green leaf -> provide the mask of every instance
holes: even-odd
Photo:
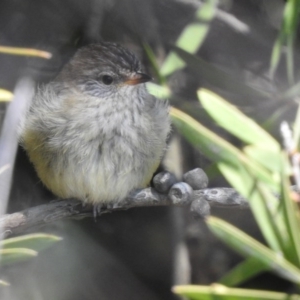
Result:
[[[299,96],[300,92],[300,82],[297,82],[297,83],[288,88],[287,90],[280,94],[279,95],[279,99],[285,100],[288,99],[292,99]]]
[[[298,0],[290,0],[286,2],[283,15],[283,19],[281,28],[277,39],[273,47],[272,56],[271,54],[270,71],[272,77],[273,77],[279,63],[282,50],[283,46],[286,46],[287,50],[287,54],[286,58],[287,64],[287,70],[288,78],[291,85],[294,80],[293,59],[294,40],[296,32],[299,19],[299,15],[300,7]]]
[[[0,89],[0,101],[2,102],[11,101],[13,97],[13,95],[10,91],[2,89]]]
[[[181,134],[193,145],[213,161],[218,163],[219,162],[225,163],[239,169],[240,163],[247,165],[258,178],[272,185],[278,192],[278,187],[274,185],[274,181],[270,173],[269,173],[263,168],[251,161],[238,149],[211,131],[206,128],[190,116],[179,110],[173,107],[172,106],[170,113],[173,122]]]
[[[287,165],[289,165],[288,160],[285,153],[282,153],[281,184],[281,204],[280,208],[284,218],[284,222],[287,232],[285,241],[283,245],[284,256],[292,263],[300,268],[300,245],[299,241],[300,239],[299,230],[300,226],[299,219],[299,210],[298,206],[290,197],[290,182],[288,181],[288,177],[285,171]]]
[[[250,145],[243,148],[243,150],[247,155],[249,158],[254,160],[261,165],[272,172],[274,172],[274,177],[281,169],[281,159],[279,149],[277,150],[279,151],[274,151],[270,149],[268,144],[266,143],[265,145],[261,145],[257,146]],[[278,182],[279,182],[279,178],[273,178]]]
[[[263,168],[247,157],[239,150],[226,141],[204,127],[198,122],[178,109],[171,108],[171,116],[174,124],[182,135],[193,145],[213,161],[217,163],[220,170],[229,182],[241,195],[250,200],[249,203],[255,215],[257,221],[264,235],[270,246],[280,252],[282,248],[281,234],[287,234],[282,223],[282,215],[278,215],[278,208],[279,202],[270,191],[259,182],[260,180],[266,183],[276,191],[279,192],[279,186],[275,183],[271,173],[269,173]]]
[[[225,129],[246,143],[256,145],[260,145],[264,149],[266,144],[269,149],[278,152],[280,148],[280,146],[276,140],[268,133],[261,128],[258,124],[239,111],[236,107],[232,105],[216,94],[208,90],[204,89],[200,89],[198,92],[198,97],[200,101],[204,108],[217,123]]]
[[[167,99],[171,97],[172,93],[169,87],[164,85],[158,85],[154,83],[150,82],[147,82],[146,85],[148,92],[154,96],[160,99]]]
[[[160,85],[165,85],[166,83],[166,78],[160,74],[159,67],[157,63],[155,55],[152,50],[150,46],[146,43],[143,43],[143,46],[145,50],[147,56],[154,71],[156,76],[158,79]]]
[[[215,162],[212,163],[205,168],[204,171],[210,180],[211,180],[217,177],[222,175],[219,170],[218,167],[217,163],[213,163]]]
[[[30,258],[34,257],[38,255],[38,252],[31,249],[23,248],[7,248],[5,249],[1,249],[0,252],[1,257],[0,262],[1,265],[5,265],[17,262],[24,261]]]
[[[286,112],[291,109],[291,107],[295,104],[291,101],[282,101],[278,107],[275,110],[261,125],[266,131],[270,131],[273,129],[278,127],[278,123],[280,123],[284,117],[283,117]]]
[[[188,115],[181,111],[173,107],[172,106],[170,113],[172,120],[174,124],[177,128],[195,147],[204,152],[207,157],[214,161],[225,161],[229,163],[234,162],[234,158],[239,154],[239,150],[217,135],[206,128],[194,119]],[[211,142],[214,141],[214,143]]]
[[[288,81],[290,85],[294,84],[294,45],[294,35],[288,35],[287,38],[287,44],[286,61],[287,73]]]
[[[279,201],[257,180],[255,178],[254,174],[249,173],[249,170],[242,165],[234,167],[224,163],[219,163],[218,166],[223,175],[236,190],[248,200],[252,211],[262,233],[271,248],[277,251],[281,252],[283,242],[281,236],[286,233],[285,227],[283,226],[282,215],[278,214],[278,209]],[[281,230],[278,229],[279,226]]]
[[[8,54],[12,55],[31,56],[42,57],[40,58],[50,59],[52,56],[52,54],[48,52],[40,50],[28,48],[9,47],[4,46],[0,46],[0,53]]]
[[[3,249],[12,248],[26,248],[33,249],[36,251],[40,251],[45,249],[49,247],[53,244],[57,242],[62,240],[63,239],[59,237],[54,235],[38,233],[34,233],[36,234],[29,234],[12,238],[7,239],[2,241],[1,244]]]
[[[295,294],[294,295],[282,293],[269,291],[253,290],[247,289],[229,288],[223,285],[218,284],[214,284],[209,286],[185,285],[172,287],[173,292],[179,295],[184,296],[190,299],[195,300],[300,300],[300,296]]]
[[[299,4],[297,0],[288,0],[285,6],[283,18],[283,30],[286,34],[287,35],[291,35],[295,33],[295,32],[299,17]]]
[[[280,32],[277,39],[274,44],[271,56],[270,67],[270,74],[271,78],[273,78],[278,66],[280,59],[281,55],[282,47],[284,44],[285,40],[285,36],[283,32]]]
[[[242,255],[246,257],[250,257],[254,258],[259,261],[267,268],[271,270],[281,277],[297,284],[300,284],[300,270],[284,258],[282,255],[271,250],[265,246],[235,227],[224,221],[220,219],[213,217],[209,217],[205,220],[208,226],[216,236],[220,238],[224,242]]]
[[[218,279],[218,283],[223,284],[227,286],[234,286],[239,285],[250,279],[255,276],[265,271],[266,271],[270,270],[264,266],[266,265],[261,264],[261,262],[254,258],[250,257],[239,264],[232,269],[219,280]]]
[[[180,35],[176,42],[176,46],[181,48],[190,53],[196,53],[203,43],[207,35],[210,26],[209,22],[214,18],[218,1],[216,0],[206,0],[197,11],[195,15],[195,21],[186,26]],[[160,72],[163,76],[167,76],[173,73],[177,70],[182,68],[185,66],[185,62],[180,58],[172,51],[167,57],[164,62],[161,68]]]
[[[190,54],[187,52],[179,48],[175,48],[174,50],[186,63],[189,68],[193,71],[195,75],[201,78],[206,80],[209,84],[222,89],[228,90],[241,95],[254,97],[255,98],[268,97],[269,94],[251,87],[245,83],[242,82],[240,77],[228,73],[216,67],[200,58]]]
[[[0,285],[5,286],[10,286],[9,282],[2,280],[0,280]]]

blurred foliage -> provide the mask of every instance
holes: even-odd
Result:
[[[215,122],[238,140],[243,147],[238,148],[205,127],[192,117],[177,108],[171,108],[171,114],[172,120],[178,131],[197,149],[213,162],[231,185],[242,195],[249,200],[249,204],[267,245],[262,244],[237,228],[220,219],[211,216],[206,219],[206,223],[213,233],[246,259],[218,281],[228,286],[217,284],[209,287],[203,286],[174,286],[174,292],[190,299],[300,299],[300,296],[267,291],[261,291],[231,288],[265,271],[270,271],[300,287],[300,238],[299,234],[300,222],[299,208],[292,196],[289,179],[292,174],[292,169],[287,152],[281,149],[281,145],[264,129],[234,106],[212,91],[201,88],[197,93],[201,106]],[[243,82],[242,79],[194,55],[203,43],[209,28],[209,23],[213,18],[216,12],[216,1],[206,1],[196,12],[196,17],[208,20],[205,24],[197,23],[197,28],[193,22],[184,29],[178,39],[172,52],[168,55],[161,68],[157,66],[150,49],[146,50],[159,79],[159,85],[152,85],[149,90],[156,96],[160,95],[173,97],[172,89],[168,85],[168,78],[177,71],[185,66],[192,70],[194,75],[215,89],[233,93],[240,97],[251,97],[261,99],[271,99],[275,96],[258,87],[254,87]],[[292,100],[300,94],[300,83],[294,84],[293,55],[293,47],[299,16],[299,1],[289,0],[285,6],[281,29],[274,45],[271,60],[271,72],[273,76],[277,68],[282,52],[286,49],[286,56],[287,76],[291,86],[275,98],[282,100]],[[299,146],[300,132],[300,112],[298,112],[294,128],[293,143]],[[279,110],[274,112],[265,124],[273,124],[274,120],[280,118]]]
[[[61,238],[57,236],[48,234],[35,233],[7,239],[0,242],[0,264],[1,266],[27,260],[38,255],[38,251],[41,251],[49,247],[53,244],[61,240]],[[0,280],[0,284],[5,285],[9,285],[9,283]]]
[[[30,56],[40,57],[46,59],[50,59],[52,56],[52,54],[48,52],[40,50],[27,48],[10,47],[4,46],[0,46],[0,53],[5,54],[13,55]]]
[[[290,0],[286,2],[284,10],[282,23],[280,32],[276,41],[274,45],[271,57],[271,61],[270,66],[271,75],[274,76],[280,60],[282,53],[285,52],[286,58],[287,73],[290,85],[294,83],[294,45],[295,37],[299,20],[300,5],[298,0]]]
[[[9,91],[2,89],[0,89],[0,102],[4,102],[12,100],[13,94]]]
[[[219,299],[226,300],[279,300],[299,300],[300,296],[291,294],[288,295],[284,293],[272,292],[270,291],[252,290],[233,288],[229,288],[225,286],[218,284],[214,284],[210,286],[178,286],[173,289],[174,292],[179,295],[185,296],[189,299],[196,300],[215,300]]]
[[[53,235],[39,233],[35,233],[16,237],[7,239],[0,241],[0,266],[8,265],[14,263],[28,260],[29,259],[38,255],[38,251],[41,251],[49,247],[53,244],[61,240],[61,238],[57,236]],[[8,168],[8,164],[0,169],[0,175],[4,173]],[[0,285],[6,286],[10,284],[7,281],[0,280]]]
[[[268,247],[260,243],[240,230],[220,219],[213,217],[208,217],[206,221],[212,232],[227,244],[246,258],[244,262],[240,264],[222,279],[219,281],[229,286],[237,285],[264,271],[271,271],[300,287],[300,241],[299,230],[300,222],[298,205],[292,199],[289,178],[291,174],[291,167],[286,153],[280,149],[280,145],[266,132],[252,120],[245,116],[233,106],[214,93],[201,89],[198,93],[202,105],[217,123],[244,143],[244,147],[240,150],[206,128],[186,114],[174,108],[170,111],[173,121],[179,131],[199,150],[216,163],[222,174],[239,193],[249,200],[249,204],[266,242]],[[245,295],[250,292],[249,297],[243,299],[284,299],[282,294],[274,293],[262,295],[253,291],[245,291]],[[191,299],[203,299],[203,293],[213,296],[217,291],[206,289],[204,293],[200,288],[197,293],[192,293]],[[236,289],[227,289],[220,294],[219,299],[235,299]],[[192,290],[186,289],[182,293],[179,286],[178,294],[189,296]],[[274,192],[280,195],[280,200],[274,196]]]
[[[16,55],[25,56],[31,56],[38,57],[46,59],[50,59],[52,56],[52,54],[48,52],[40,50],[27,48],[9,47],[0,45],[0,54]],[[4,89],[0,89],[0,102],[12,101],[13,95],[11,92]]]
[[[174,288],[175,293],[194,299],[299,299],[299,296],[280,293],[231,288],[265,271],[271,271],[299,286],[300,276],[299,208],[291,198],[289,177],[292,171],[286,153],[282,151],[279,143],[266,131],[223,98],[207,89],[200,89],[197,94],[203,108],[217,124],[239,140],[242,145],[241,150],[205,127],[187,114],[176,108],[171,109],[171,116],[176,127],[194,147],[210,158],[228,181],[238,192],[248,199],[254,215],[268,246],[260,243],[231,225],[215,217],[209,217],[206,221],[210,229],[222,240],[247,258],[219,281],[224,285],[217,284],[209,287],[199,286],[179,286]],[[144,46],[159,84],[147,83],[150,92],[161,98],[172,98],[174,94],[168,80],[175,73],[186,67],[193,71],[195,78],[216,90],[232,93],[238,98],[249,97],[260,100],[292,100],[300,94],[300,83],[294,83],[293,47],[299,16],[299,0],[290,0],[286,2],[281,29],[274,45],[270,61],[270,73],[274,75],[278,67],[282,54],[286,53],[286,66],[288,80],[291,86],[285,91],[275,96],[259,87],[251,85],[229,70],[224,71],[221,67],[213,64],[195,55],[203,44],[210,30],[210,23],[217,14],[217,0],[206,0],[196,11],[192,22],[183,29],[171,51],[161,66],[156,63],[155,55],[146,43]],[[38,251],[56,241],[48,237],[39,237],[26,236],[2,241],[2,263],[10,263],[36,256]],[[0,52],[15,55],[36,55],[46,58],[48,54],[35,50],[0,47]],[[298,113],[295,123],[293,140],[295,145],[299,145],[300,135],[300,113]],[[278,109],[266,122],[269,127],[282,116]],[[5,101],[11,99],[11,94],[0,91],[0,100]],[[274,194],[281,195],[279,200]]]
[[[180,35],[177,40],[175,45],[180,48],[190,53],[196,53],[201,46],[205,39],[209,30],[209,24],[215,16],[217,3],[219,2],[216,0],[206,0],[195,13],[194,21],[189,24],[185,27]],[[171,52],[166,58],[160,70],[161,76],[167,76],[184,67],[185,67],[185,61],[178,57],[176,53]]]

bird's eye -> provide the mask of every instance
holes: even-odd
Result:
[[[112,84],[113,80],[113,77],[112,77],[108,75],[103,75],[102,77],[102,81],[105,85],[109,85]]]

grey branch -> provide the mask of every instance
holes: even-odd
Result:
[[[171,174],[167,172],[158,173],[154,178],[154,188],[147,188],[135,191],[122,201],[102,208],[99,215],[119,210],[125,210],[136,207],[171,206],[185,206],[190,205],[192,213],[203,218],[210,213],[210,206],[215,205],[225,207],[230,207],[234,206],[243,208],[248,207],[247,200],[240,196],[234,189],[228,188],[206,188],[208,180],[204,172],[200,169],[195,169],[185,174],[184,177],[185,182],[179,182],[175,183],[175,177]],[[0,219],[0,227],[3,233],[3,238],[13,235],[23,233],[28,230],[64,219],[79,219],[93,216],[93,206],[84,205],[81,201],[70,199],[68,200],[60,200],[37,206],[15,213],[3,215]],[[197,178],[202,182],[197,184],[195,178]],[[195,190],[195,188],[203,187],[200,189]],[[164,191],[164,193],[156,191]]]

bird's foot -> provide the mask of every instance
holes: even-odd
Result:
[[[94,204],[93,207],[93,215],[95,223],[97,221],[97,217],[101,215],[102,212],[106,209],[106,205],[102,203],[98,204]]]
[[[100,216],[104,211],[108,212],[119,207],[118,202],[116,201],[108,203],[93,204],[93,216],[96,223],[96,221],[98,216]]]

